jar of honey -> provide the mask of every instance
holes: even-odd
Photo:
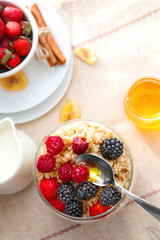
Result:
[[[137,81],[132,85],[127,94],[124,100],[124,106],[127,116],[135,123],[137,127],[149,129],[160,129],[160,80],[159,80],[155,78],[149,78],[144,78]]]

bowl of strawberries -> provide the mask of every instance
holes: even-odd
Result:
[[[23,68],[29,63],[33,56],[35,52],[37,46],[38,40],[38,30],[36,22],[33,16],[29,10],[24,6],[18,3],[15,3],[11,1],[0,1],[0,78],[8,77],[14,74],[19,71]]]

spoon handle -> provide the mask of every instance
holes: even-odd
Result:
[[[155,206],[147,201],[137,196],[125,189],[120,185],[117,183],[115,183],[115,187],[116,187],[124,194],[137,203],[153,216],[155,218],[159,221],[160,221],[160,208]]]

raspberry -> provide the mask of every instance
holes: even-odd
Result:
[[[44,178],[40,184],[40,189],[43,196],[47,199],[52,199],[56,197],[57,195],[57,189],[59,185],[55,179],[51,178],[47,179],[46,177],[45,180]]]
[[[86,181],[89,175],[89,171],[88,170],[85,166],[81,165],[79,165],[75,167],[72,173],[72,180],[76,183],[81,183]]]
[[[62,151],[64,144],[62,138],[58,136],[50,136],[45,143],[46,143],[47,151],[49,153],[53,155],[57,155],[58,154]]]
[[[78,137],[74,138],[72,142],[72,146],[73,152],[77,154],[81,154],[85,152],[87,150],[88,146],[88,142],[85,141],[87,140],[83,137]]]
[[[38,160],[37,164],[37,168],[39,171],[45,173],[54,171],[53,170],[55,165],[56,159],[52,156],[48,154],[44,154],[46,155],[41,155]]]
[[[109,206],[102,206],[99,200],[98,203],[97,203],[90,208],[90,216],[95,216],[101,214],[105,212],[109,209]]]
[[[52,206],[58,210],[58,211],[63,212],[65,211],[65,204],[61,201],[57,198],[59,197],[56,197],[56,198],[49,200],[49,202]]]
[[[72,165],[68,163],[64,164],[58,169],[58,175],[60,180],[65,183],[66,182],[68,182],[72,180],[72,173],[73,169],[74,169]]]

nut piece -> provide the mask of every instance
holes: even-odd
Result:
[[[78,48],[74,50],[74,54],[89,65],[93,65],[96,61],[96,56],[94,52],[87,48]]]
[[[62,107],[60,115],[60,123],[66,122],[66,121],[74,119],[77,119],[81,117],[81,109],[79,104],[73,100],[72,99],[68,99],[63,107]]]
[[[0,82],[2,86],[5,90],[12,91],[18,91],[23,89],[27,86],[28,82],[28,80],[24,73],[21,71],[19,71],[19,72],[9,77],[4,78],[0,79]]]

